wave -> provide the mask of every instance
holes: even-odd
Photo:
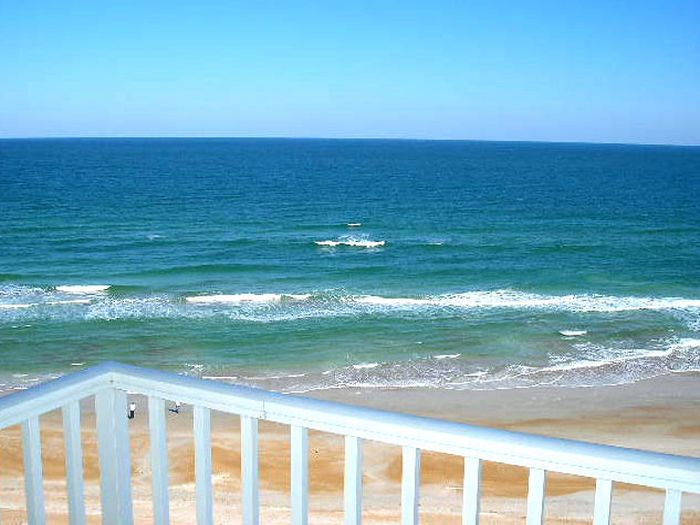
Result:
[[[36,304],[28,303],[11,303],[9,304],[0,304],[0,309],[23,309],[30,308]]]
[[[353,247],[372,248],[385,246],[386,241],[355,240],[347,240],[343,241],[335,240],[326,240],[322,241],[314,241],[314,244],[324,247],[329,247],[346,246]]]
[[[76,294],[87,295],[105,292],[112,286],[109,285],[60,285],[56,287],[56,291],[71,294]]]
[[[81,304],[89,304],[93,301],[90,299],[75,299],[71,300],[64,300],[48,301],[44,304],[51,305],[58,305]]]
[[[281,374],[245,378],[250,385],[290,393],[305,393],[317,390],[352,388],[379,388],[390,389],[413,388],[438,388],[452,390],[488,390],[545,387],[586,387],[625,384],[675,373],[700,372],[700,338],[671,338],[660,342],[651,348],[633,348],[584,345],[566,356],[552,355],[544,362],[537,364],[524,362],[502,365],[481,366],[467,359],[457,359],[458,354],[421,358],[404,361],[352,364],[316,373],[307,373],[302,381],[294,380],[293,375]]]
[[[212,295],[190,296],[185,298],[186,303],[203,304],[228,304],[251,303],[275,303],[287,299],[298,301],[308,300],[312,294],[288,294],[266,293],[259,294],[249,293],[243,293],[241,294],[219,295]]]
[[[334,240],[313,241],[317,246],[326,247],[336,247],[341,246],[365,248],[376,248],[385,246],[386,241],[382,240],[379,241],[371,240],[365,237],[345,236],[341,236]]]
[[[374,363],[364,363],[356,364],[352,365],[353,368],[357,370],[366,369],[372,369],[378,367],[380,364],[376,362],[372,362]]]
[[[693,331],[700,331],[700,299],[679,297],[647,297],[598,295],[592,294],[548,295],[509,290],[474,291],[448,294],[413,296],[394,296],[353,294],[340,290],[315,291],[304,293],[266,292],[262,293],[200,294],[182,295],[164,293],[144,296],[144,289],[136,287],[118,287],[118,293],[103,293],[112,287],[108,285],[63,285],[44,288],[20,285],[0,285],[0,321],[33,318],[77,318],[96,319],[103,315],[108,319],[123,318],[200,318],[210,316],[225,316],[232,320],[255,322],[279,322],[305,319],[379,315],[409,318],[465,316],[472,312],[485,312],[502,310],[571,313],[580,315],[643,311],[666,313],[675,317]],[[588,331],[579,329],[558,330],[562,336],[570,338],[586,335]]]
[[[622,344],[607,345],[587,343],[574,344],[568,353],[561,354],[553,351],[538,362],[519,361],[510,363],[490,364],[480,363],[461,354],[420,355],[407,360],[355,362],[315,371],[311,369],[300,373],[297,362],[295,370],[280,370],[254,374],[246,373],[246,369],[211,367],[203,363],[182,363],[182,373],[215,380],[243,384],[289,393],[305,393],[317,390],[353,388],[375,388],[390,389],[413,388],[438,388],[452,390],[488,390],[542,387],[586,387],[625,384],[674,373],[700,372],[700,338],[682,338],[673,337],[652,342],[641,348]],[[0,391],[23,389],[37,383],[61,375],[57,372],[33,374],[7,372],[0,376]],[[86,362],[66,360],[63,372],[72,371]]]
[[[523,309],[556,310],[574,312],[619,312],[639,310],[677,310],[700,309],[700,299],[669,297],[656,298],[652,297],[610,296],[593,294],[571,295],[545,295],[509,290],[497,290],[493,291],[478,291],[413,298],[397,297],[387,297],[371,295],[357,296],[349,299],[358,303],[398,308],[421,306],[469,309]]]

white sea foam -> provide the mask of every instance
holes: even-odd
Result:
[[[288,294],[266,293],[260,294],[246,293],[240,294],[216,295],[195,296],[185,297],[186,302],[198,304],[228,304],[251,303],[268,303],[279,302],[286,298],[296,301],[308,300],[312,296],[309,294]]]
[[[393,307],[400,306],[398,307],[407,306],[421,306],[434,304],[431,300],[427,299],[407,298],[393,298],[370,295],[365,295],[361,296],[350,297],[350,302],[354,302],[362,304],[380,305]]]
[[[48,305],[57,305],[80,304],[89,304],[93,301],[90,299],[75,299],[71,300],[65,300],[49,301],[45,303]]]
[[[554,310],[577,312],[599,312],[604,313],[643,310],[677,310],[700,309],[700,299],[693,299],[674,297],[660,297],[610,296],[589,294],[575,295],[543,295],[510,290],[496,290],[492,291],[478,291],[413,298],[399,297],[388,297],[369,295],[356,296],[349,299],[358,303],[371,304],[393,307],[421,306],[446,307],[469,309],[496,309],[500,308]]]
[[[35,306],[35,304],[31,303],[16,303],[14,304],[0,304],[0,309],[24,309],[29,308],[33,306]]]
[[[692,338],[680,338],[670,346],[675,351],[680,351],[687,350],[700,349],[700,339]]]
[[[262,293],[215,294],[180,297],[173,294],[125,296],[95,292],[69,295],[54,288],[45,289],[15,285],[0,285],[0,318],[18,326],[21,321],[48,318],[76,319],[199,318],[214,316],[226,316],[233,321],[270,323],[315,318],[326,318],[374,314],[406,316],[463,315],[467,312],[505,309],[584,314],[593,313],[601,314],[632,311],[664,312],[672,315],[691,330],[698,330],[700,319],[700,299],[679,297],[651,297],[584,294],[558,295],[535,294],[514,290],[474,291],[435,295],[396,296],[351,294],[341,291],[314,291],[310,293],[285,294],[274,291]],[[581,337],[587,331],[570,329],[558,331],[563,337]],[[81,285],[79,290],[95,290],[97,285]],[[578,319],[568,326],[585,326],[584,320]]]
[[[56,287],[56,291],[72,294],[95,294],[107,291],[112,285],[61,285]]]
[[[455,353],[457,354],[448,354],[434,355],[433,358],[438,360],[449,359],[454,359],[458,358],[461,354],[459,353]]]
[[[260,378],[262,382],[254,385],[281,391],[302,393],[317,390],[357,388],[434,388],[484,390],[525,388],[544,386],[569,387],[585,387],[629,383],[670,373],[700,370],[700,339],[670,339],[651,342],[648,348],[634,348],[577,343],[572,352],[565,355],[554,353],[544,362],[535,363],[519,362],[485,367],[476,365],[472,360],[456,360],[453,354],[443,354],[453,359],[418,359],[381,363],[361,363],[309,374],[301,381],[290,380],[290,376]]]
[[[365,248],[373,248],[385,246],[386,242],[385,240],[377,241],[349,237],[347,238],[340,238],[336,240],[332,240],[314,241],[314,244],[324,247],[334,247],[343,246]]]
[[[347,223],[347,227],[352,228],[361,227],[362,225],[362,223],[357,222],[355,223]]]
[[[352,365],[353,368],[357,370],[362,369],[370,369],[375,368],[379,366],[379,363],[374,362],[372,363],[366,363],[356,364]]]
[[[577,337],[586,335],[588,332],[585,330],[560,330],[559,332],[562,336],[569,337]]]

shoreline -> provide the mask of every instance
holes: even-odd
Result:
[[[538,387],[511,390],[465,391],[430,389],[351,389],[313,392],[310,397],[506,429],[655,451],[700,457],[700,421],[696,409],[700,404],[700,373],[687,373],[652,379],[626,385],[582,388]],[[313,523],[338,523],[342,512],[343,448],[342,437],[310,431],[309,439],[310,491],[309,501]],[[289,521],[289,429],[283,425],[260,422],[261,523],[281,524]],[[365,442],[363,522],[381,524],[395,522],[399,512],[401,463],[399,447]],[[240,465],[238,417],[213,412],[212,425],[213,475],[216,519],[235,520],[240,514]],[[462,478],[462,460],[452,456],[424,452],[421,475],[421,521],[428,524],[459,524]],[[167,415],[170,474],[171,517],[174,525],[194,522],[193,454],[191,410],[186,406],[180,415]],[[527,481],[527,470],[485,462],[482,486],[482,523],[517,523],[524,516]],[[547,523],[590,523],[594,481],[587,478],[548,474],[546,509]],[[53,413],[41,418],[47,512],[52,523],[66,523],[63,441],[60,414]],[[0,507],[3,520],[10,523],[21,522],[23,499],[21,444],[18,426],[0,431],[0,449],[3,459],[0,469]],[[146,403],[139,398],[137,417],[128,425],[131,439],[132,480],[136,524],[151,521],[150,478]],[[664,499],[660,491],[625,485],[614,486],[613,523],[658,523]],[[99,523],[99,488],[93,413],[87,404],[83,414],[83,446],[89,523]],[[683,524],[700,523],[700,496],[685,494],[683,501]]]

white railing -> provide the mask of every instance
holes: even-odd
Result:
[[[213,520],[210,410],[238,415],[241,419],[242,511],[244,525],[259,524],[258,477],[258,420],[266,420],[291,426],[291,515],[293,525],[306,525],[308,520],[308,429],[343,435],[345,439],[344,508],[346,525],[361,524],[363,440],[371,440],[403,447],[401,511],[403,525],[417,525],[421,449],[464,457],[463,525],[479,524],[480,476],[482,461],[494,461],[530,469],[527,503],[527,525],[542,524],[547,471],[596,478],[593,525],[609,525],[614,482],[624,482],[666,490],[663,514],[663,525],[677,525],[680,521],[682,492],[700,493],[700,459],[546,437],[424,418],[228,385],[114,363],[107,363],[0,398],[0,429],[21,423],[25,479],[26,508],[29,525],[45,524],[39,415],[62,408],[65,437],[66,482],[71,525],[82,525],[86,522],[80,432],[80,399],[95,396],[102,521],[106,525],[129,525],[133,523],[127,419],[127,392],[148,396],[154,524],[169,524],[168,469],[165,428],[165,401],[179,401],[193,406],[196,514],[198,525],[211,525]]]

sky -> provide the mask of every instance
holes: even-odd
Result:
[[[477,1],[404,1],[180,0],[0,0],[0,137],[147,136],[362,137],[700,144],[700,0]]]

